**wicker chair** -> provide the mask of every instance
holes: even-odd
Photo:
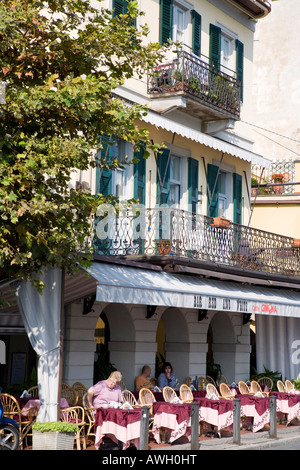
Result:
[[[212,377],[208,376],[206,376],[206,379],[207,383],[210,383],[214,385],[215,387],[216,385],[216,383]]]
[[[157,378],[153,377],[155,378],[151,378],[150,381],[153,386],[153,387],[157,386],[158,382]]]
[[[144,405],[149,406],[150,408],[150,415],[153,415],[153,404],[156,400],[153,394],[150,389],[145,388],[141,388],[139,392],[139,399],[141,404]]]
[[[286,391],[284,383],[280,380],[278,380],[276,386],[277,384],[277,387],[278,391],[282,393],[286,393]]]
[[[7,417],[15,420],[19,427],[19,444],[21,449],[23,449],[23,443],[26,437],[31,434],[31,428],[35,421],[38,411],[38,407],[23,408],[21,409],[16,399],[12,395],[5,393],[0,393],[0,400],[3,406],[3,414]]]
[[[219,374],[216,380],[216,383],[218,387],[221,383],[229,384],[228,383],[227,378],[223,375],[221,374],[220,376]]]
[[[290,393],[291,392],[295,390],[295,388],[293,384],[290,380],[285,380],[285,386],[286,392]]]
[[[39,395],[38,386],[34,386],[32,387],[27,390],[29,392],[27,393],[31,395],[31,397],[38,398]]]
[[[234,399],[235,397],[235,395],[233,395],[228,385],[229,384],[223,383],[222,382],[219,386],[219,387],[221,394],[222,398],[229,399]]]
[[[198,390],[200,391],[205,389],[207,385],[208,382],[206,378],[202,376],[199,376],[198,379]]]
[[[169,387],[170,386],[165,386],[162,391],[165,403],[166,402],[170,402],[172,399],[177,398],[177,395],[173,388]]]
[[[243,381],[239,381],[238,384],[238,386],[240,394],[245,395],[254,395],[254,393],[250,391],[250,390],[247,384]]]
[[[269,396],[269,392],[263,392],[260,385],[257,381],[252,380],[251,383],[251,390],[254,394],[259,393],[260,393],[264,396]]]
[[[269,377],[262,377],[257,380],[257,381],[261,387],[264,386],[266,386],[268,390],[268,392],[271,392],[273,388],[273,380]]]
[[[207,398],[212,398],[215,394],[215,397],[220,398],[222,398],[221,397],[218,391],[214,385],[210,383],[208,383],[206,387],[206,390]]]
[[[76,392],[77,396],[77,400],[76,405],[81,406],[83,406],[83,395],[87,392],[87,388],[81,383],[79,382],[75,382],[72,387],[75,392]]]
[[[187,377],[185,380],[185,384],[189,386],[192,384],[192,378],[191,377]]]
[[[66,383],[62,383],[61,392],[61,398],[65,398],[67,400],[69,407],[73,407],[77,405],[78,400],[78,396],[75,390],[67,384]]]
[[[89,403],[88,402],[87,394],[86,392],[83,396],[83,407],[85,412],[87,429],[86,434],[87,439],[91,436],[95,437],[95,431],[94,427],[95,421],[95,413],[97,409],[96,407],[90,407]]]
[[[185,384],[182,384],[180,387],[180,397],[183,403],[192,403],[193,401],[193,394],[189,386]]]
[[[141,405],[138,404],[136,399],[132,392],[128,390],[124,390],[120,393],[122,393],[122,399],[123,403],[128,402],[133,408],[137,408],[141,406]]]
[[[66,408],[61,411],[61,421],[74,423],[78,426],[78,430],[75,435],[76,444],[77,446],[77,450],[81,450],[81,446],[80,441],[82,438],[83,446],[83,450],[86,450],[86,443],[85,428],[86,424],[85,419],[85,412],[83,408],[79,406],[72,407]]]

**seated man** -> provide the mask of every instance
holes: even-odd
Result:
[[[121,387],[117,384],[122,380],[122,376],[120,372],[115,371],[110,374],[109,379],[100,381],[96,384],[88,389],[87,396],[90,407],[98,407],[104,404],[108,404],[112,401],[118,402],[122,402]]]
[[[153,385],[149,379],[149,378],[151,374],[151,370],[150,366],[146,365],[144,365],[142,369],[142,371],[141,375],[136,378],[135,383],[135,388],[138,392],[141,388],[153,388]]]

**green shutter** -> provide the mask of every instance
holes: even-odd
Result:
[[[160,0],[160,7],[159,30],[159,41],[161,45],[168,43],[168,39],[172,39],[173,16],[173,0]]]
[[[127,0],[113,0],[112,6],[113,12],[113,17],[118,16],[121,14],[125,14],[127,11]]]
[[[188,158],[188,198],[189,204],[193,213],[197,213],[198,195],[198,161],[192,158]]]
[[[170,161],[169,157],[170,151],[167,149],[163,149],[162,153],[158,154],[157,159],[157,203],[160,205],[165,204],[169,204],[170,179]]]
[[[139,161],[139,162],[134,164],[134,198],[139,200],[139,203],[145,205],[145,190],[146,168],[146,161],[144,157],[143,159],[144,151],[144,146],[141,145],[141,147],[139,151],[135,152],[134,157],[140,160]]]
[[[234,173],[233,176],[233,194],[234,214],[233,221],[236,223],[241,224],[242,222],[242,176],[238,174]]]
[[[241,84],[241,101],[243,101],[243,78],[244,58],[244,47],[243,43],[238,40],[236,40],[236,69],[237,79],[240,80]]]
[[[207,193],[208,200],[207,207],[207,215],[213,217],[217,217],[218,215],[218,182],[217,178],[218,174],[218,167],[214,165],[210,164],[208,164],[207,169],[207,182],[209,190]],[[212,195],[212,199],[210,203],[210,198]]]
[[[212,24],[210,24],[210,54],[209,52],[210,65],[214,67],[218,70],[220,70],[221,45],[221,28],[216,26]]]
[[[194,10],[193,9],[191,13],[192,15],[192,47],[193,53],[199,56],[201,55],[201,15]]]
[[[96,175],[96,187],[101,194],[106,195],[111,194],[112,190],[112,169],[103,169],[101,173],[101,169],[97,166]],[[101,137],[100,143],[103,147],[99,153],[99,158],[102,159],[106,158],[108,162],[111,158],[112,146],[107,143],[112,140],[110,136],[105,135]],[[100,178],[100,183],[99,181]],[[101,178],[100,175],[101,174]]]

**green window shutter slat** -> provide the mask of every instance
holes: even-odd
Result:
[[[189,204],[193,213],[197,213],[198,195],[198,161],[192,158],[188,158],[188,196]]]
[[[208,200],[207,207],[207,215],[211,217],[217,217],[218,215],[218,182],[217,178],[218,172],[218,167],[214,165],[208,163],[207,168],[207,182],[209,190],[207,193]],[[210,198],[212,195],[212,199],[210,203]]]
[[[240,80],[241,84],[241,101],[243,101],[243,79],[244,71],[243,73],[244,65],[244,44],[238,40],[236,40],[236,69],[237,79]]]
[[[201,15],[194,10],[193,9],[191,13],[192,15],[192,47],[193,53],[199,56],[201,55]]]
[[[145,205],[145,195],[146,165],[146,161],[143,157],[144,153],[144,146],[141,145],[141,149],[133,154],[135,158],[139,159],[139,162],[134,164],[134,198],[139,200],[139,203]]]
[[[172,39],[173,16],[173,0],[160,0],[160,7],[159,30],[159,41],[161,45],[168,43],[168,39]]]
[[[241,224],[242,222],[242,176],[234,172],[233,177],[233,194],[234,214],[233,221],[236,223]]]
[[[112,7],[113,13],[113,17],[118,16],[121,14],[125,14],[127,11],[127,0],[113,0]]]
[[[210,24],[210,51],[209,55],[210,61],[210,65],[214,67],[218,70],[220,70],[220,66],[221,46],[221,28],[216,26],[212,24]]]
[[[157,160],[157,203],[160,205],[169,203],[170,181],[170,162],[169,155],[170,151],[164,148],[162,153],[158,155]],[[161,188],[161,184],[164,186]]]
[[[96,186],[101,194],[106,195],[111,194],[112,190],[112,169],[103,169],[101,173],[101,169],[97,166],[96,175]],[[105,135],[101,137],[100,142],[103,147],[99,153],[100,160],[106,158],[109,162],[110,158],[111,160],[112,146],[107,144],[111,139],[109,136]],[[99,181],[100,178],[100,183]],[[101,174],[101,178],[100,175]]]

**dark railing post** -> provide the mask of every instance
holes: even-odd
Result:
[[[277,428],[276,401],[276,396],[273,396],[273,395],[269,397],[269,401],[270,419],[270,426],[269,437],[275,439],[277,439]]]
[[[145,406],[141,407],[141,411],[140,432],[140,450],[148,450],[149,438],[149,427],[150,409],[148,406]]]
[[[199,404],[198,402],[195,402],[191,403],[191,450],[199,450]]]
[[[233,401],[233,443],[240,445],[241,442],[240,437],[240,433],[241,421],[240,423],[241,415],[240,411],[241,409],[241,403],[240,399],[234,398]]]

